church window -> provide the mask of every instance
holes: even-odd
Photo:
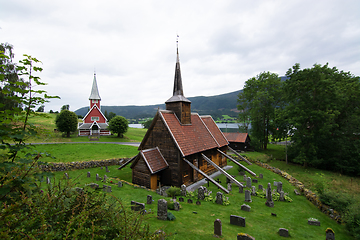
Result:
[[[98,100],[92,100],[93,103],[98,103]]]
[[[99,121],[99,117],[91,117],[91,121]]]

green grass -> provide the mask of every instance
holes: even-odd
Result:
[[[138,152],[137,147],[124,145],[114,144],[90,143],[83,143],[79,144],[75,143],[64,143],[62,144],[56,144],[34,145],[30,148],[31,152],[35,151],[43,153],[45,152],[56,158],[55,159],[48,157],[42,157],[40,160],[44,162],[72,162],[79,161],[102,160],[114,158],[129,158],[135,156]]]
[[[120,188],[116,186],[117,178],[131,182],[131,170],[128,166],[121,170],[117,170],[117,166],[109,166],[110,173],[106,173],[104,169],[96,168],[72,171],[67,171],[72,180],[80,187],[87,183],[96,182],[95,175],[97,172],[101,177],[105,174],[113,180],[112,190],[111,194],[121,199],[123,203],[129,208],[131,200],[146,203],[146,197],[149,193],[153,196],[154,202],[150,205],[146,205],[146,210],[153,213],[147,215],[147,221],[153,230],[161,227],[167,234],[172,234],[168,239],[213,239],[213,223],[218,217],[222,222],[222,229],[223,235],[221,239],[235,239],[237,234],[241,232],[249,234],[257,239],[279,239],[278,228],[286,228],[290,231],[291,239],[325,239],[325,228],[331,227],[336,233],[336,239],[352,239],[346,231],[344,225],[340,225],[324,214],[311,203],[303,196],[296,196],[293,192],[294,187],[277,174],[256,165],[246,166],[251,170],[258,174],[263,173],[265,179],[258,179],[259,183],[266,186],[268,182],[282,181],[284,190],[293,199],[293,203],[285,202],[275,202],[275,208],[270,208],[265,205],[265,199],[252,196],[252,202],[247,204],[251,206],[251,212],[240,211],[240,207],[244,203],[244,193],[238,193],[238,188],[233,184],[233,191],[229,194],[224,194],[232,203],[228,206],[218,205],[214,203],[202,201],[200,207],[195,204],[181,203],[181,211],[176,211],[168,210],[175,215],[176,220],[172,221],[162,221],[157,219],[156,215],[158,199],[164,198],[150,191],[124,184],[124,187]],[[230,215],[238,215],[246,218],[246,228],[230,225]],[[308,225],[306,220],[311,217],[318,219],[321,223],[321,227]],[[237,167],[233,167],[228,172],[236,177],[237,180],[242,181],[243,177],[237,174]],[[212,191],[214,197],[218,189],[214,185],[210,184],[208,189]],[[59,179],[64,177],[64,172],[56,172],[54,178]],[[223,186],[225,186],[226,180],[222,174],[219,178]],[[87,171],[91,171],[91,178],[86,177]],[[270,215],[276,213],[276,217]],[[102,182],[97,183],[102,186]],[[165,198],[167,201],[171,198]]]

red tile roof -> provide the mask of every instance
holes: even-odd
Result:
[[[229,142],[232,142],[245,143],[247,138],[248,138],[248,133],[224,133],[225,136]]]
[[[203,121],[206,125],[219,145],[219,147],[221,147],[229,144],[226,138],[218,127],[215,122],[211,116],[200,116]]]
[[[169,166],[157,147],[156,148],[144,150],[140,151],[140,155],[141,154],[149,169],[152,174],[164,169],[168,167]]]
[[[200,117],[197,113],[191,113],[191,124],[187,125],[181,125],[179,121],[173,112],[165,111],[160,111],[160,115],[164,121],[179,149],[183,156],[187,156],[196,153],[215,148],[221,147],[228,144],[226,140],[220,138],[221,131],[217,127],[214,122],[215,126],[211,123],[212,119],[206,119],[206,124]],[[209,132],[212,130],[213,134]]]

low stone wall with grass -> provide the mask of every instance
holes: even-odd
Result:
[[[90,168],[100,167],[116,165],[120,165],[125,162],[128,158],[117,158],[113,159],[100,160],[82,161],[75,162],[61,163],[48,163],[48,165],[41,165],[40,168],[43,171],[59,171],[74,170]]]
[[[251,162],[256,164],[257,165],[270,170],[275,173],[276,173],[280,175],[284,178],[288,180],[291,184],[299,189],[301,193],[305,195],[307,199],[320,209],[323,213],[327,214],[330,218],[335,220],[339,223],[340,223],[342,222],[342,218],[339,212],[322,203],[317,195],[313,192],[305,187],[303,183],[296,179],[286,172],[274,167],[270,166],[269,164],[263,163],[257,160],[255,160],[247,159]]]

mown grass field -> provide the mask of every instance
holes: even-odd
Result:
[[[266,186],[268,182],[283,181],[283,188],[293,200],[293,202],[275,202],[274,208],[270,208],[265,205],[265,199],[252,196],[252,203],[247,203],[251,208],[250,212],[241,211],[240,206],[245,203],[244,199],[244,193],[238,193],[238,187],[233,183],[233,191],[229,194],[224,194],[224,196],[229,198],[231,204],[227,206],[219,205],[209,202],[202,201],[200,206],[195,204],[196,198],[193,199],[194,203],[190,204],[186,202],[181,203],[181,211],[168,210],[175,215],[176,220],[172,221],[162,221],[157,219],[157,201],[162,198],[169,200],[150,191],[125,184],[122,188],[118,188],[116,184],[119,179],[131,182],[131,170],[128,166],[121,170],[117,170],[118,166],[113,166],[109,167],[110,172],[106,173],[104,169],[96,168],[72,171],[67,172],[73,182],[77,186],[81,187],[89,183],[96,182],[94,174],[98,173],[102,178],[105,174],[110,178],[106,184],[112,186],[112,193],[106,193],[121,199],[126,208],[130,209],[130,201],[134,200],[138,202],[146,203],[146,198],[148,194],[152,195],[154,200],[153,204],[146,205],[146,210],[151,213],[146,215],[147,221],[153,230],[161,228],[167,233],[171,235],[166,239],[215,239],[213,236],[213,224],[216,219],[222,220],[222,228],[223,236],[219,239],[236,239],[236,235],[241,232],[249,234],[257,239],[263,239],[276,240],[280,238],[277,232],[279,228],[286,228],[290,231],[291,239],[325,239],[325,230],[329,227],[333,229],[336,233],[336,239],[352,239],[345,229],[344,225],[340,225],[324,214],[311,203],[303,196],[296,196],[293,192],[294,187],[287,182],[280,176],[270,171],[264,169],[256,165],[246,166],[257,174],[261,173],[264,175],[264,179],[258,179],[259,183],[254,184],[257,188],[259,184]],[[230,215],[238,215],[246,218],[246,227],[241,227],[230,224]],[[236,176],[237,180],[242,181],[243,177],[238,174],[237,166],[235,166],[227,172]],[[316,226],[308,225],[307,219],[312,217],[317,219],[321,222],[321,226]],[[55,179],[65,181],[64,177],[64,172],[58,172],[54,175]],[[218,190],[216,186],[210,184],[209,189],[214,197]],[[226,180],[222,174],[219,178],[223,186],[225,186]],[[92,176],[87,179],[86,174],[89,170]],[[103,182],[97,182],[102,187]],[[231,161],[228,165],[234,165]],[[276,217],[270,215],[276,213]]]

